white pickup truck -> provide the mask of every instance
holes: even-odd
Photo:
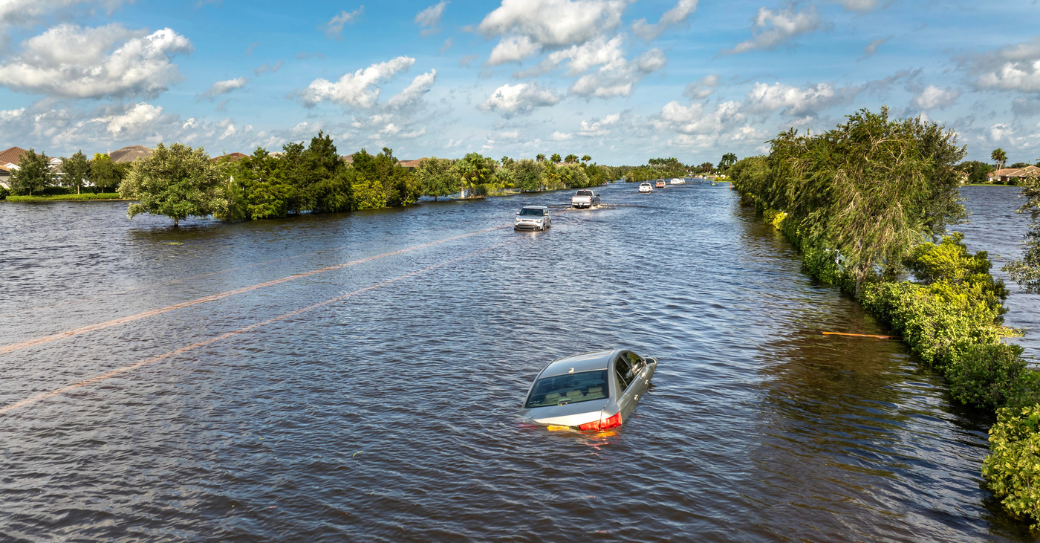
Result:
[[[587,189],[582,189],[577,191],[575,195],[571,199],[571,205],[575,208],[589,208],[600,204],[600,197],[593,190]]]

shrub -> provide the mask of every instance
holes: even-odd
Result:
[[[997,422],[990,430],[989,438],[991,453],[983,462],[982,471],[990,488],[1008,510],[1017,517],[1031,519],[1033,529],[1040,527],[1040,404],[1022,408],[1004,408],[999,410]]]
[[[980,408],[995,408],[1007,404],[1008,396],[1014,394],[1019,382],[1027,371],[1025,360],[1021,357],[1023,350],[1020,345],[997,343],[971,346],[955,360],[947,372],[951,393],[956,400],[964,404]]]

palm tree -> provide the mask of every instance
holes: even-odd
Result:
[[[997,169],[1003,169],[1004,164],[1007,159],[1007,155],[1005,151],[1001,148],[996,148],[991,154],[991,159],[998,165]]]
[[[536,155],[536,160],[539,162],[544,162],[546,158],[547,157],[543,154],[540,153]]]
[[[723,155],[721,160],[719,164],[719,169],[724,170],[733,164],[737,162],[737,156],[733,153],[727,153]]]
[[[582,162],[587,165],[588,162],[592,160],[591,156],[590,156],[587,154],[585,154],[581,159]]]
[[[551,155],[550,160],[554,163],[560,163],[562,159],[561,160],[561,155],[557,154],[559,153],[555,153]]]
[[[578,159],[577,155],[573,154],[568,154],[570,155],[567,155],[565,159],[564,159],[566,163],[570,164],[577,163]]]

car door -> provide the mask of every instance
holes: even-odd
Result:
[[[632,388],[633,400],[638,402],[648,389],[649,383],[648,366],[645,360],[634,353],[626,350],[622,355],[629,362],[632,367],[633,378],[629,388]]]
[[[637,402],[636,396],[638,395],[633,384],[634,378],[631,365],[627,358],[620,353],[612,362],[615,384],[618,391],[617,401],[622,417],[622,421],[627,420],[630,415],[634,410]]]

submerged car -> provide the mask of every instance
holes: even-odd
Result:
[[[587,353],[553,361],[540,372],[528,393],[520,417],[555,430],[600,431],[621,426],[634,411],[639,400],[647,390],[658,363],[656,358],[643,358],[629,350],[617,349]]]
[[[534,230],[543,231],[551,227],[551,220],[547,206],[524,206],[517,214],[514,224],[514,230]]]
[[[571,199],[571,203],[572,207],[581,209],[582,208],[590,208],[594,206],[598,206],[600,203],[600,196],[592,190],[587,189],[577,190],[575,195]]]
[[[638,191],[641,193],[652,193],[653,191],[653,187],[650,183],[646,182],[639,184]]]

